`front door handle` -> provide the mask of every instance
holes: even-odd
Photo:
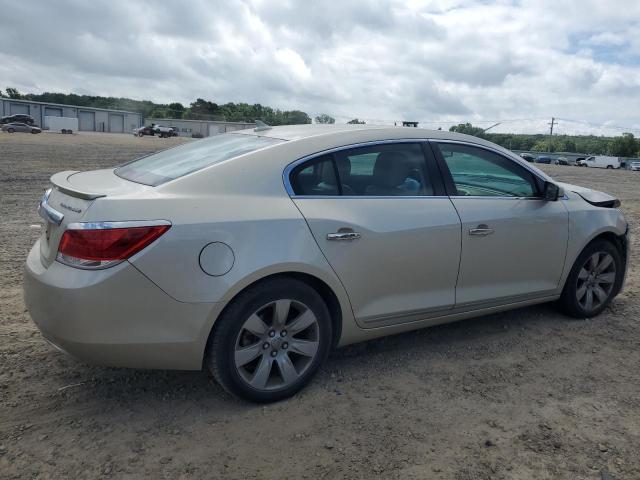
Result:
[[[327,240],[332,241],[352,241],[361,238],[361,234],[356,232],[338,232],[336,233],[331,233],[327,234]]]
[[[487,227],[489,226],[485,224],[481,224],[474,228],[470,229],[469,231],[469,235],[478,236],[486,236],[494,233],[494,229]]]

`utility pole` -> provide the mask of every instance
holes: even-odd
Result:
[[[552,117],[552,119],[550,123],[548,123],[550,126],[550,131],[549,148],[549,152],[551,152],[553,147],[552,146],[552,140],[554,125],[557,125],[557,122],[555,121],[555,117]]]

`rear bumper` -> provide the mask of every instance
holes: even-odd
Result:
[[[24,298],[32,318],[47,340],[60,349],[84,361],[102,365],[124,367],[199,370],[201,366],[210,328],[222,307],[216,303],[185,303],[174,300],[126,261],[110,269],[91,271],[77,269],[54,262],[46,269],[40,261],[39,242],[29,252],[24,271]]]

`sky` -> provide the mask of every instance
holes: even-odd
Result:
[[[58,0],[54,2],[0,0],[0,87],[13,86],[24,92],[56,91],[144,99],[165,103],[179,101],[186,105],[199,97],[219,103],[234,102],[259,103],[277,108],[302,110],[313,116],[325,112],[341,123],[355,117],[383,125],[403,120],[421,121],[421,126],[436,128],[467,121],[485,127],[500,122],[492,132],[535,133],[547,132],[551,117],[559,118],[556,133],[619,134],[628,130],[640,136],[640,0],[531,0],[513,1],[423,0],[385,1],[350,0],[328,1],[301,0],[149,1],[115,0],[104,1]]]

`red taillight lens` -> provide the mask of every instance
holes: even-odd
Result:
[[[171,225],[155,225],[151,226],[138,226],[123,228],[103,228],[71,229],[64,232],[59,245],[57,259],[66,264],[83,268],[104,268],[115,264],[127,259],[150,244],[169,229]]]

